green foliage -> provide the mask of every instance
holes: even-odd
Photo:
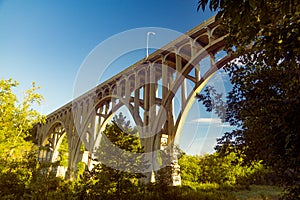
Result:
[[[0,163],[2,167],[0,174],[0,195],[1,199],[65,199],[66,195],[70,200],[73,195],[72,183],[65,182],[61,177],[57,177],[52,173],[45,170],[43,174],[41,170],[44,166],[47,170],[50,165],[40,166],[37,161],[37,157],[36,150],[38,149],[33,149],[30,153],[25,156],[22,160],[18,159],[10,160],[0,160]]]
[[[24,92],[23,102],[19,102],[16,96],[13,92],[13,89],[17,87],[19,84],[11,79],[7,80],[1,79],[0,82],[0,145],[0,155],[2,159],[9,159],[20,158],[31,150],[32,142],[28,141],[27,138],[30,137],[30,131],[35,123],[44,121],[44,117],[42,116],[35,110],[32,107],[35,103],[40,104],[43,98],[35,91],[40,88],[38,86],[37,88],[33,82],[32,88],[29,89]]]
[[[57,165],[61,165],[64,161],[63,155],[67,152],[67,143],[63,139],[59,152],[62,157],[61,161],[56,163],[44,163],[42,167],[38,162],[36,153],[37,149],[30,140],[30,130],[35,122],[42,122],[43,117],[36,113],[29,105],[35,102],[39,102],[41,97],[35,93],[36,86],[26,92],[24,100],[30,102],[18,104],[16,97],[12,91],[12,87],[16,87],[17,83],[11,80],[5,81],[1,80],[0,112],[4,115],[0,115],[1,122],[0,131],[1,135],[0,146],[1,151],[0,164],[0,193],[1,199],[119,199],[234,199],[235,197],[231,192],[220,190],[218,182],[225,181],[238,182],[238,178],[231,178],[240,173],[239,169],[231,174],[220,173],[223,169],[229,173],[229,168],[238,168],[239,164],[236,163],[242,162],[237,155],[230,154],[226,157],[222,158],[215,155],[207,155],[204,160],[202,157],[192,157],[185,155],[181,156],[182,173],[186,180],[188,186],[178,187],[170,187],[163,183],[164,179],[158,180],[158,183],[146,185],[139,184],[139,179],[143,175],[129,172],[138,168],[148,167],[141,156],[129,157],[132,155],[138,155],[143,152],[140,142],[137,136],[137,131],[131,127],[129,123],[121,113],[113,119],[113,123],[109,124],[104,132],[108,140],[125,151],[121,157],[111,151],[111,143],[107,143],[103,140],[98,151],[99,155],[113,163],[107,163],[109,165],[100,164],[96,165],[92,171],[85,176],[83,174],[85,167],[85,163],[78,163],[77,168],[77,175],[83,177],[81,180],[72,182],[66,181],[59,177],[57,177],[48,169]],[[123,171],[110,167],[111,165],[123,169]],[[163,169],[159,172],[163,175],[167,174]],[[201,179],[204,182],[212,182],[207,184],[200,183]],[[252,174],[251,169],[250,171],[245,174]],[[206,180],[201,176],[205,174]],[[168,173],[171,170],[165,169]],[[18,118],[18,122],[13,120]],[[26,113],[21,115],[20,112]],[[233,166],[232,162],[236,162]],[[11,155],[10,157],[4,155]]]
[[[53,173],[47,174],[48,173],[42,174],[40,172],[38,168],[37,171],[33,179],[29,184],[27,193],[25,195],[32,198],[41,199],[55,199],[50,197],[56,192],[56,191],[61,189],[61,184],[63,183],[63,179],[60,177],[56,177]]]
[[[126,121],[126,117],[121,113],[114,117],[111,124],[107,125],[100,143],[97,153],[98,158],[100,158],[101,163],[97,164],[88,175],[88,179],[80,193],[87,198],[112,199],[121,199],[125,198],[132,193],[136,193],[139,178],[141,178],[143,174],[134,173],[139,167],[147,167],[138,153],[143,153],[139,138],[137,136],[137,131],[130,126],[130,122]],[[119,147],[117,148],[112,148],[112,146]],[[122,153],[118,152],[121,148]]]
[[[26,191],[27,188],[31,180],[33,175],[32,164],[35,161],[30,157],[29,153],[25,158],[21,160],[19,159],[11,160],[5,159],[1,159],[0,162],[1,167],[0,174],[0,193],[1,199],[17,199],[21,198]]]
[[[201,156],[193,156],[185,155],[179,159],[179,163],[181,167],[181,173],[182,181],[184,185],[189,185],[192,183],[202,184],[204,183],[233,186],[237,184],[247,185],[254,184],[267,184],[264,177],[266,177],[270,172],[263,166],[261,162],[252,162],[246,165],[244,161],[244,156],[236,153],[232,152],[225,156],[221,156],[221,155],[217,153]]]
[[[204,200],[213,200],[217,199],[224,200],[234,200],[235,196],[229,192],[216,190],[208,191],[203,191],[191,188],[186,186],[182,186],[174,187],[170,186],[162,188],[154,185],[152,186],[148,186],[146,191],[141,197],[141,193],[139,197],[139,199],[150,200],[168,200],[172,199],[181,200],[187,199],[200,200],[206,199]]]
[[[60,145],[58,150],[60,158],[60,163],[59,165],[66,167],[68,166],[68,141],[66,136],[63,136],[62,141]]]
[[[179,166],[180,164],[182,182],[190,182],[199,183],[200,181],[198,180],[201,175],[199,168],[199,163],[201,158],[198,156],[191,156],[184,154],[179,160]]]
[[[34,109],[32,107],[35,103],[40,104],[43,98],[35,91],[39,88],[33,83],[32,87],[24,92],[23,100],[19,102],[16,95],[12,91],[18,86],[17,82],[11,79],[7,80],[1,79],[0,82],[0,189],[1,187],[0,194],[2,199],[17,199],[21,198],[27,189],[34,174],[36,163],[36,149],[31,139],[30,131],[35,123],[39,122],[43,122],[44,118]]]
[[[163,191],[164,190],[170,186],[170,179],[172,175],[172,167],[170,166],[166,166],[162,168],[157,171],[155,175],[155,185]]]
[[[83,162],[78,162],[76,167],[77,169],[77,173],[76,171],[77,177],[77,179],[80,179],[83,175],[85,171],[86,164]]]
[[[299,65],[300,43],[300,1],[262,0],[231,1],[219,0],[199,0],[199,8],[205,9],[208,4],[211,10],[217,11],[222,24],[222,30],[229,34],[226,40],[226,50],[235,49],[234,55],[240,56],[238,60],[229,64],[225,68],[229,75],[233,88],[228,97],[228,106],[226,110],[225,120],[238,128],[234,131],[227,133],[218,141],[221,146],[234,145],[245,152],[250,160],[262,160],[273,168],[282,178],[282,184],[286,185],[288,190],[293,198],[300,198],[300,194],[294,191],[300,191],[300,170],[299,166],[300,160],[299,154],[300,148],[300,127],[299,123],[300,103],[300,69]],[[222,104],[222,101],[218,101],[210,105],[215,108]],[[220,146],[218,150],[227,150]],[[201,100],[210,100],[205,97]]]

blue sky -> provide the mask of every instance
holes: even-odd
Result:
[[[17,93],[21,94],[24,89],[30,87],[31,82],[35,82],[43,88],[39,92],[44,96],[45,101],[40,111],[47,114],[69,102],[73,96],[73,88],[77,73],[84,60],[97,45],[113,35],[135,28],[148,27],[161,27],[184,33],[214,15],[209,12],[196,12],[198,0],[173,0],[167,1],[155,0],[151,1],[135,0],[98,0],[78,1],[56,0],[46,1],[32,0],[28,1],[20,0],[0,0],[0,78],[7,79],[11,77],[19,82],[21,86]],[[215,116],[210,113],[205,113],[198,103],[191,109],[200,111],[190,114],[183,131],[181,145],[184,150],[192,154],[199,154],[211,151],[216,138],[225,130],[230,129],[225,125],[220,123]],[[135,56],[131,64],[142,58]],[[215,76],[223,79],[224,75],[220,73]],[[113,76],[113,72],[107,76]]]

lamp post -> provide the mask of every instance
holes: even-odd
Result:
[[[147,37],[146,50],[146,58],[148,58],[148,54],[149,54],[148,50],[149,46],[149,38],[150,34],[155,35],[155,32],[147,32]]]

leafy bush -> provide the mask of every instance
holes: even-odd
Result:
[[[271,174],[271,170],[265,168],[261,161],[253,162],[246,164],[242,155],[232,152],[224,156],[217,153],[201,156],[194,156],[184,155],[179,159],[179,163],[181,167],[181,173],[183,184],[188,185],[192,183],[209,183],[221,185],[232,185],[239,184],[243,185],[258,184],[270,184],[276,182],[266,178]]]

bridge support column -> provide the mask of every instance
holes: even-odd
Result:
[[[180,167],[178,163],[178,152],[177,148],[172,148],[171,151],[170,160],[171,158],[170,162],[171,161],[170,163],[171,167],[171,185],[173,186],[177,186],[181,185],[181,184]]]
[[[74,123],[73,117],[72,113],[69,113],[68,118],[66,121],[67,127],[66,125],[65,130],[67,134],[66,136],[68,137],[68,167],[65,176],[65,180],[72,180],[70,181],[77,179],[77,164],[79,160],[79,156],[81,155],[80,149],[81,143],[82,143]]]
[[[145,184],[156,182],[156,178],[155,175],[154,170],[159,168],[158,156],[158,152],[159,152],[155,147],[156,145],[154,144],[155,140],[155,136],[152,136],[148,138],[143,138],[142,143],[142,144],[144,148],[144,152],[146,153],[144,158],[147,163],[149,166],[150,167],[145,170],[148,171],[144,173],[144,175],[145,177],[140,180]]]
[[[180,167],[178,163],[178,152],[177,148],[173,145],[162,150],[163,166],[165,167],[160,170],[159,170],[157,178],[160,183],[164,185],[174,186],[178,186],[181,185]]]

